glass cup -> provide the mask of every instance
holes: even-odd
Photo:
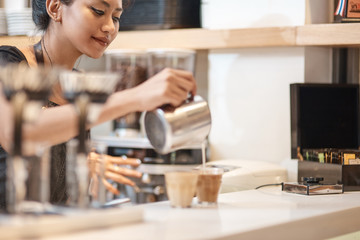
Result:
[[[197,186],[196,192],[198,201],[198,205],[206,207],[216,206],[222,179],[223,169],[221,168],[200,168],[199,171]]]
[[[193,171],[176,171],[172,172],[166,172],[165,175],[166,191],[172,207],[184,208],[191,207],[193,197],[195,196],[196,190],[196,185],[198,177],[197,172]]]

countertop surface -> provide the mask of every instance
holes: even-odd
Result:
[[[193,207],[184,209],[172,208],[167,201],[141,205],[144,211],[143,221],[119,225],[114,227],[95,229],[72,233],[65,233],[60,235],[43,237],[42,240],[79,239],[321,239],[333,237],[353,232],[360,230],[360,192],[346,192],[342,194],[322,195],[311,196],[282,192],[280,187],[265,187],[257,190],[251,190],[220,194],[217,208],[201,208],[196,205],[196,197],[193,202]]]

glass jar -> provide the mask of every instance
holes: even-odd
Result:
[[[180,69],[192,72],[194,75],[195,63],[195,57],[196,51],[188,49],[164,48],[160,48],[158,49],[147,49],[148,59],[148,76],[151,77],[165,68],[171,68]]]
[[[116,72],[120,74],[121,78],[116,87],[116,91],[120,91],[126,89],[132,88],[144,82],[147,78],[147,56],[146,52],[141,50],[125,49],[118,49],[114,50],[109,50],[105,52],[105,58],[106,70],[112,72]],[[136,137],[139,135],[140,125],[139,121],[141,114],[140,112],[135,112],[127,115],[118,119],[114,120],[114,129],[117,135],[121,137]]]

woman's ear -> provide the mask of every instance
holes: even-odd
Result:
[[[56,22],[61,22],[62,20],[62,4],[60,0],[46,0],[46,6],[47,12],[52,19]]]

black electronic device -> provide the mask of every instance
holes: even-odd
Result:
[[[359,114],[360,110],[359,103],[359,85],[355,84],[290,84],[291,110],[291,158],[298,158],[303,149],[317,149],[326,148],[349,149],[358,149],[360,145],[360,134],[359,127],[360,119]]]
[[[200,11],[201,1],[199,0],[132,0],[130,5],[125,7],[124,11],[120,19],[120,31],[125,30],[151,30],[164,29],[187,28],[200,28]]]
[[[294,185],[288,186],[294,191],[299,191],[303,193],[315,188],[311,185],[303,184],[301,178],[307,176],[320,177],[324,177],[324,184],[337,187],[337,184],[342,184],[344,191],[356,191],[360,190],[360,159],[359,155],[360,137],[360,130],[359,126],[360,120],[359,114],[360,110],[359,103],[359,84],[290,84],[291,110],[291,157],[298,160],[298,183]],[[324,185],[319,188],[324,190]]]

